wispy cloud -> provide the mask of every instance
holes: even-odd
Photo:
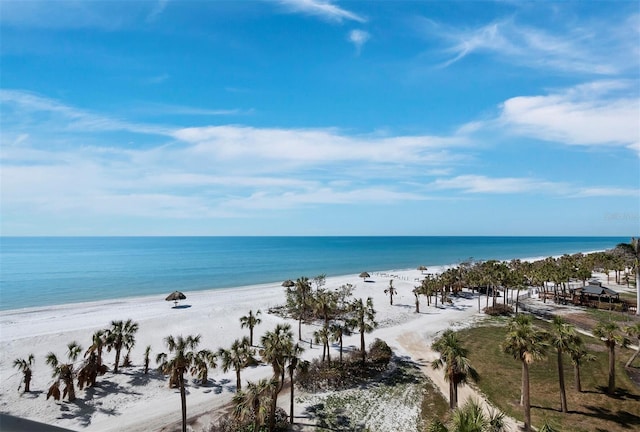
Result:
[[[11,126],[15,128],[19,125],[28,126],[33,124],[32,122],[37,120],[39,131],[48,128],[59,131],[95,132],[106,131],[125,131],[143,134],[168,135],[170,130],[161,126],[129,122],[79,109],[70,106],[53,99],[42,97],[36,94],[20,90],[14,90],[0,89],[0,101],[2,105],[3,123],[5,127]]]
[[[236,108],[230,109],[214,109],[173,104],[153,103],[144,103],[132,108],[132,112],[154,115],[168,115],[175,116],[179,115],[192,116],[221,116],[244,115],[252,114],[255,110],[251,109],[244,110]]]
[[[497,178],[493,178],[481,175],[462,175],[444,179],[438,179],[431,184],[435,189],[448,189],[459,190],[465,193],[476,194],[514,194],[531,192],[542,193],[553,191],[557,192],[559,188],[566,189],[566,185],[529,178],[517,178],[511,177]]]
[[[149,13],[146,18],[148,22],[152,22],[156,20],[163,12],[167,6],[169,2],[169,0],[157,0],[152,9]]]
[[[361,52],[362,48],[366,42],[370,39],[370,35],[367,31],[361,30],[356,29],[349,32],[348,38],[350,42],[354,45],[356,49],[356,53],[359,55]]]
[[[340,7],[328,0],[274,0],[287,10],[291,12],[309,15],[316,16],[329,21],[340,22],[347,20],[359,22],[367,22],[364,17]]]
[[[566,182],[554,182],[528,177],[490,177],[482,175],[460,175],[455,177],[439,178],[429,185],[435,189],[450,190],[457,190],[465,194],[532,194],[553,195],[570,198],[615,197],[640,197],[640,189],[636,188],[597,186],[586,187]]]
[[[586,74],[609,75],[632,69],[637,63],[633,59],[637,57],[638,49],[637,42],[638,30],[632,18],[615,23],[593,23],[587,26],[574,26],[565,28],[543,29],[520,23],[513,17],[474,28],[456,28],[427,19],[420,20],[419,29],[431,37],[436,37],[447,41],[449,45],[443,49],[450,56],[440,66],[447,67],[473,54],[488,54],[507,62],[533,68]]]

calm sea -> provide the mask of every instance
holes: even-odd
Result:
[[[383,270],[394,270],[457,263],[470,258],[477,260],[540,257],[612,248],[620,242],[628,242],[629,238],[605,237],[75,237],[71,238],[49,237],[1,237],[0,242],[0,310],[166,293],[176,290],[189,291],[241,286],[275,282],[305,276],[312,277],[322,273],[331,276]]]

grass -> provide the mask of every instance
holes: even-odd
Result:
[[[546,360],[534,363],[530,368],[532,423],[539,428],[546,419],[563,431],[603,431],[612,432],[638,430],[640,426],[640,389],[631,380],[624,369],[624,363],[631,354],[631,350],[616,348],[616,379],[617,391],[615,395],[610,396],[605,393],[608,373],[608,356],[604,344],[597,339],[585,337],[586,348],[596,356],[596,361],[581,367],[581,374],[583,393],[574,390],[573,367],[565,357],[564,370],[566,390],[569,413],[563,414],[560,410],[560,398],[557,377],[557,368],[555,352],[550,351]],[[521,364],[510,356],[502,353],[501,344],[505,337],[506,328],[499,326],[492,326],[466,329],[459,332],[460,338],[469,350],[471,362],[481,375],[478,385],[491,401],[505,413],[521,421],[523,420],[522,409],[519,404],[521,381]]]

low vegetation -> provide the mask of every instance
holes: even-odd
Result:
[[[546,357],[531,364],[529,368],[530,376],[531,415],[532,425],[539,428],[545,421],[556,426],[558,430],[570,430],[575,432],[601,430],[610,432],[631,430],[640,424],[640,391],[625,371],[624,363],[632,354],[630,350],[617,348],[615,375],[615,392],[607,395],[609,367],[608,349],[601,340],[584,336],[584,349],[594,357],[594,361],[582,364],[581,392],[575,390],[572,379],[567,380],[566,402],[568,406],[568,413],[562,413],[558,380],[557,357],[552,349],[548,351]],[[522,421],[524,416],[520,405],[522,376],[521,365],[510,356],[503,353],[502,349],[508,329],[503,324],[465,329],[459,332],[459,338],[469,350],[469,357],[483,379],[478,382],[479,389],[502,411],[508,415]],[[570,358],[565,358],[563,364],[565,377],[573,377],[574,373]],[[551,330],[551,324],[536,320],[535,325],[543,330]]]

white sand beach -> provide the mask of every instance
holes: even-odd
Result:
[[[262,323],[255,328],[256,339],[285,319],[266,313],[270,307],[281,305],[285,302],[284,289],[279,283],[240,288],[185,293],[188,299],[181,301],[181,308],[173,308],[173,303],[164,301],[164,295],[0,312],[0,386],[0,412],[74,430],[93,431],[140,431],[171,430],[181,420],[179,391],[169,388],[167,379],[155,370],[155,354],[167,351],[163,339],[169,335],[201,335],[200,348],[215,350],[229,347],[234,340],[249,334],[248,330],[240,327],[240,317],[251,311],[262,310]],[[436,333],[452,326],[466,325],[478,318],[478,301],[473,299],[456,298],[450,306],[428,307],[422,296],[421,313],[415,313],[413,290],[423,276],[419,270],[372,272],[370,280],[365,282],[356,275],[328,278],[325,287],[332,289],[348,283],[355,285],[354,298],[373,297],[379,328],[366,336],[367,345],[377,337],[385,340],[397,355],[408,356],[422,364],[435,358],[429,347]],[[74,403],[46,400],[46,391],[53,381],[50,367],[45,364],[45,356],[51,351],[64,359],[67,343],[77,341],[86,351],[95,330],[109,327],[111,320],[125,320],[131,318],[139,324],[132,356],[133,367],[123,368],[117,375],[111,372],[99,377],[96,387],[77,391],[77,399]],[[235,376],[233,372],[223,373],[220,368],[210,371],[208,387],[197,385],[189,378],[187,404],[188,418],[204,415],[197,423],[204,426],[221,414],[235,392]],[[16,358],[25,358],[34,353],[35,363],[30,395],[17,391],[23,375],[11,365]],[[270,366],[262,365],[242,370],[242,383],[270,376],[272,372]],[[142,373],[143,355],[146,345],[152,345],[152,370],[147,376]],[[398,292],[391,307],[383,290],[389,286],[389,280],[393,280]],[[423,371],[433,377],[434,382],[446,388],[440,372],[424,366]],[[306,345],[305,358],[320,357],[323,350],[314,344],[312,350]],[[359,347],[359,334],[345,339],[345,347]],[[303,339],[308,340],[317,326],[303,324]],[[105,352],[104,361],[110,368],[113,364],[114,354]],[[283,391],[281,405],[286,406],[286,395]],[[289,320],[296,331],[298,322]],[[436,272],[440,269],[430,268],[428,272]]]

